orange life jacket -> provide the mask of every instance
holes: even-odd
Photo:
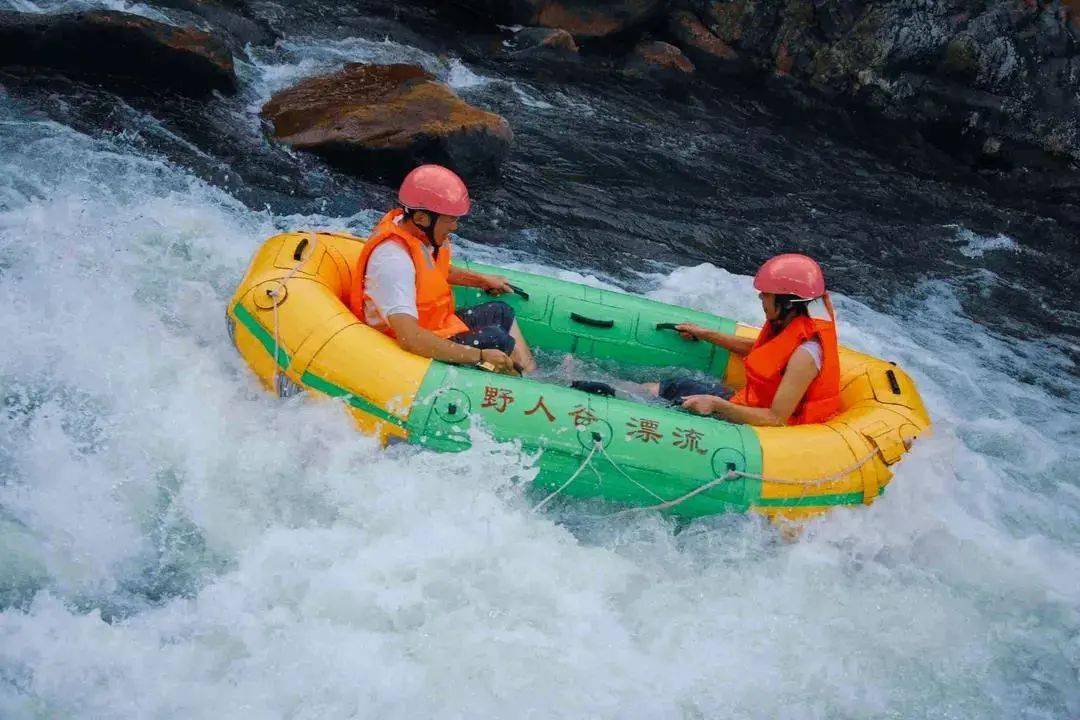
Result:
[[[396,221],[403,215],[402,209],[395,209],[386,214],[377,225],[374,232],[367,240],[358,260],[350,297],[350,307],[357,317],[367,323],[365,301],[372,300],[365,290],[365,277],[370,254],[385,241],[397,242],[407,250],[415,268],[416,301],[419,325],[442,337],[447,338],[469,330],[464,322],[456,316],[454,299],[448,279],[450,267],[451,251],[448,243],[443,245],[434,261],[426,246],[426,241],[422,236],[412,234]],[[393,338],[395,334],[373,300],[371,304],[380,316],[380,322],[372,326]]]
[[[823,362],[817,377],[812,381],[788,421],[790,425],[826,422],[840,410],[839,366],[838,347],[835,325],[832,321],[801,316],[796,318],[778,333],[769,322],[762,328],[749,354],[745,357],[746,385],[730,401],[734,403],[751,407],[771,407],[789,360],[802,343],[815,338],[822,344]]]

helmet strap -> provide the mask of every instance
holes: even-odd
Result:
[[[808,304],[811,300],[804,300],[800,298],[794,298],[788,296],[782,299],[778,298],[776,301],[779,313],[778,324],[785,327],[799,314],[800,307],[807,308]]]
[[[407,219],[424,234],[432,248],[433,259],[438,257],[439,247],[435,242],[434,232],[439,216],[431,211],[423,210],[431,220],[430,224],[426,227],[417,222],[416,213],[420,210],[407,208],[405,210]]]

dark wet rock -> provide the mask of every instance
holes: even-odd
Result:
[[[333,164],[358,175],[394,184],[412,168],[426,161],[448,165],[468,179],[495,172],[507,153],[513,136],[508,122],[500,116],[471,106],[422,69],[411,65],[372,65],[352,64],[335,74],[310,78],[295,86],[275,94],[263,108],[262,115],[273,124],[274,138],[294,148],[317,153]]]
[[[151,0],[150,5],[186,12],[200,19],[233,42],[236,50],[242,50],[246,45],[263,46],[270,46],[278,39],[278,35],[268,22],[253,16],[251,9],[244,0]]]
[[[909,123],[953,155],[979,163],[989,158],[1002,167],[1033,164],[1055,167],[1080,161],[1080,30],[1076,20],[1078,1],[1039,3],[1034,0],[949,0],[933,3],[910,0],[754,0],[712,1],[688,0],[671,14],[668,29],[672,41],[686,52],[706,76],[738,75],[799,96],[804,104],[830,110],[839,107],[871,108],[889,120]]]
[[[651,20],[667,3],[662,0],[512,0],[454,0],[459,4],[495,22],[563,29],[579,39],[599,38],[617,34]]]
[[[73,14],[40,14],[0,12],[0,67],[50,68],[66,75],[83,78],[90,77],[111,85],[137,85],[152,89],[174,90],[185,94],[198,95],[216,90],[232,92],[237,87],[232,55],[224,43],[213,35],[193,28],[171,26],[134,15],[110,11],[93,11]]]
[[[677,82],[685,80],[695,72],[695,66],[680,49],[669,43],[661,41],[641,41],[623,63],[622,72],[629,77],[657,81],[663,83]]]
[[[578,47],[572,35],[565,30],[554,28],[533,27],[522,29],[514,33],[513,38],[504,42],[505,53],[516,60],[537,60],[559,62],[578,62],[580,59]]]
[[[695,14],[684,10],[673,12],[668,22],[668,29],[674,41],[689,57],[693,62],[711,75],[740,73],[745,69],[738,54],[730,45],[708,29]]]

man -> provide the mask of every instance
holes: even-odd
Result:
[[[401,206],[384,215],[359,256],[350,299],[351,309],[362,321],[396,339],[400,346],[411,353],[450,363],[484,365],[503,373],[532,372],[537,366],[510,307],[501,301],[485,303],[456,314],[451,285],[478,287],[496,296],[513,290],[504,277],[468,271],[451,266],[450,234],[456,230],[459,218],[467,214],[471,204],[465,183],[452,171],[439,165],[424,165],[412,170],[402,183],[398,197]]]

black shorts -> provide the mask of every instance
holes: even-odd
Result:
[[[503,301],[492,301],[458,311],[458,316],[470,329],[449,338],[454,342],[484,349],[498,349],[508,354],[512,352],[516,343],[510,331],[515,319],[514,310]]]
[[[688,376],[683,376],[661,381],[659,389],[659,396],[672,403],[681,404],[684,398],[691,395],[710,395],[728,399],[733,395],[733,391],[720,383],[714,382],[700,381]]]

